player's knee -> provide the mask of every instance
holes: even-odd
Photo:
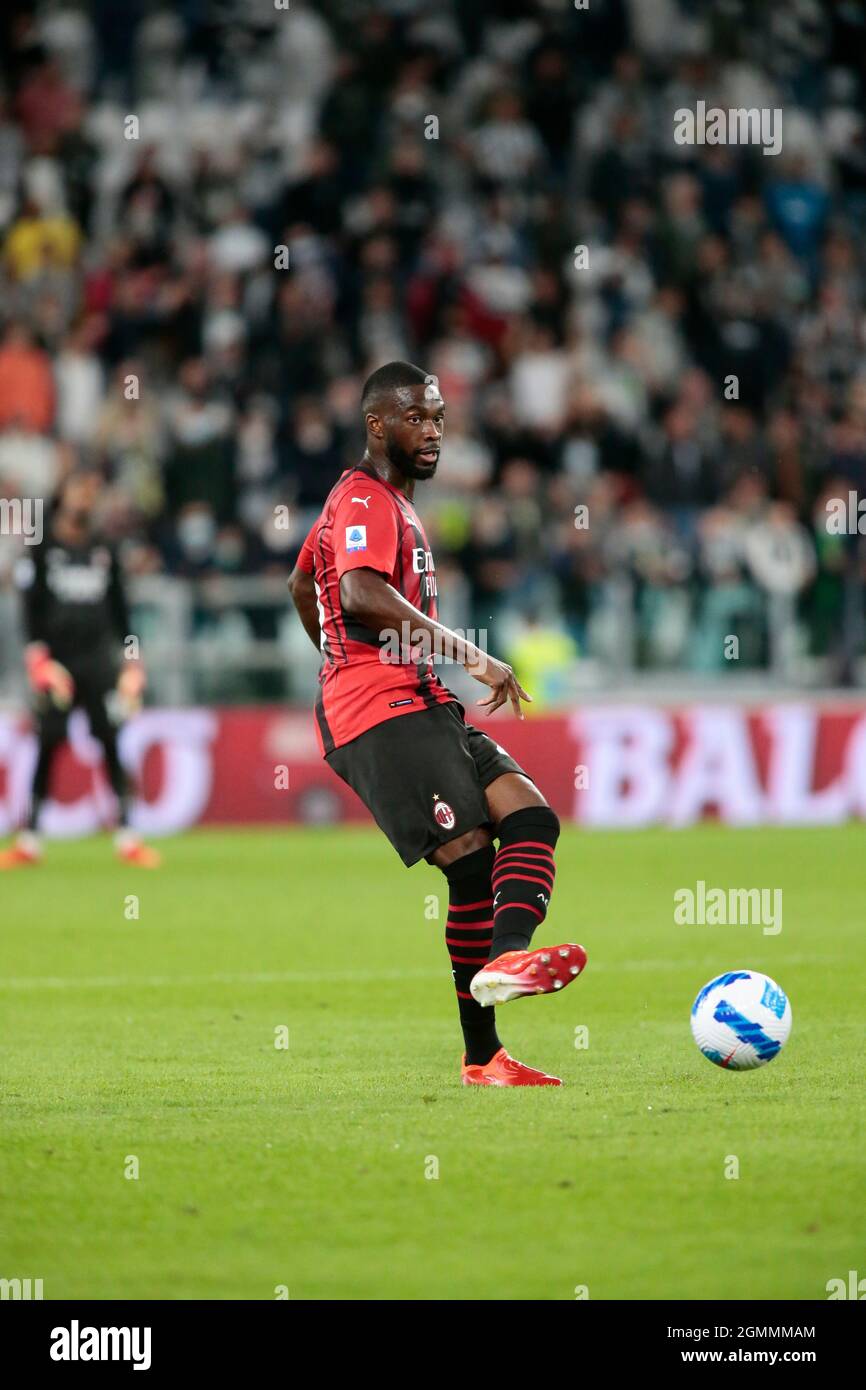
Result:
[[[436,851],[430,857],[430,861],[441,869],[445,870],[458,861],[469,855],[491,847],[491,834],[485,829],[478,827],[438,847]]]
[[[501,843],[510,839],[535,836],[547,844],[556,845],[561,829],[559,818],[549,805],[545,804],[530,806],[513,812],[502,819],[496,829]]]

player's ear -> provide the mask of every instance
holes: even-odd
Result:
[[[383,426],[381,418],[371,412],[365,416],[365,423],[367,431],[380,440],[383,436]]]

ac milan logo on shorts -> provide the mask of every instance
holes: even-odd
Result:
[[[449,804],[443,801],[439,800],[438,795],[434,795],[434,814],[437,824],[444,829],[449,830],[454,827],[456,820],[453,810]]]

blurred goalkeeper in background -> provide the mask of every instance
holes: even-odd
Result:
[[[118,561],[113,549],[94,532],[93,515],[102,479],[97,471],[73,472],[62,485],[54,501],[44,541],[16,565],[16,581],[23,598],[23,619],[27,642],[25,660],[39,745],[26,828],[20,831],[13,846],[0,855],[0,870],[36,864],[42,859],[38,831],[41,808],[48,793],[55,757],[66,738],[69,712],[78,707],[87,714],[92,735],[104,748],[106,772],[119,806],[115,848],[120,859],[144,867],[157,867],[160,857],[128,827],[130,787],[118,753],[118,727],[139,710],[146,678],[140,661],[125,658],[123,643],[129,632],[129,618]]]

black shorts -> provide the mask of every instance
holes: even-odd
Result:
[[[487,786],[506,772],[527,775],[512,757],[486,734],[465,723],[462,706],[454,702],[386,720],[330,753],[325,761],[356,792],[407,866],[429,857],[440,845],[491,822],[484,792]]]

